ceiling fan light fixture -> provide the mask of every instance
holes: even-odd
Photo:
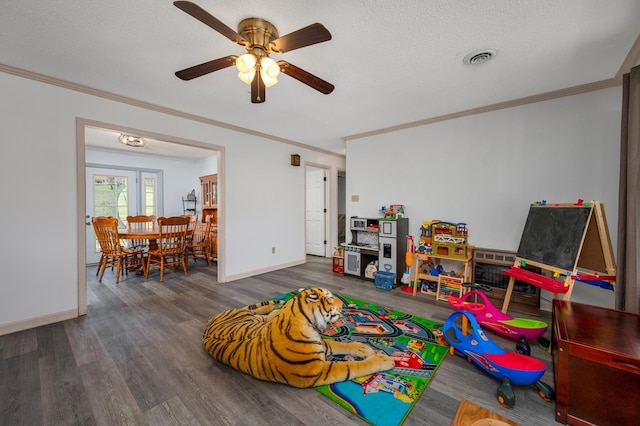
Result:
[[[255,66],[257,62],[256,56],[250,53],[247,53],[242,55],[237,58],[235,63],[236,67],[240,73],[244,74],[248,74],[253,69],[255,73]]]
[[[331,33],[320,23],[312,24],[280,37],[276,27],[264,19],[253,17],[244,19],[239,23],[237,32],[199,6],[192,2],[179,0],[172,3],[179,9],[208,26],[227,38],[232,42],[245,48],[247,53],[239,56],[230,55],[209,61],[177,71],[175,75],[182,80],[187,81],[235,65],[238,71],[238,76],[241,81],[251,86],[251,103],[262,103],[265,99],[265,88],[276,84],[279,73],[285,69],[288,76],[326,95],[334,91],[334,85],[290,63],[284,61],[276,62],[267,57],[272,53],[280,54],[331,40]],[[259,80],[254,80],[256,72],[260,72]]]
[[[256,73],[255,68],[250,70],[246,73],[239,72],[238,74],[238,78],[243,82],[249,85],[250,85],[254,78]]]
[[[278,64],[274,60],[266,56],[261,59],[260,64],[260,71],[263,82],[267,88],[274,85],[278,82],[277,78],[280,73],[280,68]]]
[[[268,88],[274,85],[278,82],[277,78],[270,77],[265,71],[264,69],[261,69],[260,73],[261,73],[262,80],[266,88]]]
[[[278,64],[274,60],[266,56],[261,59],[261,68],[269,77],[273,78],[277,78],[280,72],[280,68]]]

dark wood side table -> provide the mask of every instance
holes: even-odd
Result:
[[[580,303],[561,300],[553,300],[553,347],[554,375],[556,391],[556,420],[562,424],[583,425],[628,425],[637,424],[640,414],[640,315]]]

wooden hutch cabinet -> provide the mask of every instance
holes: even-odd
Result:
[[[212,223],[210,237],[212,258],[217,259],[218,256],[217,251],[217,241],[218,229],[217,225],[218,221],[218,202],[217,179],[217,174],[213,174],[209,175],[199,177],[201,184],[201,191],[202,209],[201,216],[204,223],[209,216],[209,219]]]

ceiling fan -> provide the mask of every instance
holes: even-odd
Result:
[[[280,37],[275,26],[262,18],[249,18],[242,20],[238,26],[238,33],[197,5],[189,1],[174,1],[175,6],[246,49],[247,53],[240,56],[230,55],[177,71],[174,75],[183,80],[189,80],[235,65],[239,72],[238,77],[243,81],[251,86],[251,103],[264,103],[266,89],[277,82],[277,76],[281,72],[324,94],[330,94],[334,89],[334,85],[284,60],[275,61],[268,56],[272,53],[280,54],[300,48],[327,41],[331,39],[331,34],[321,23],[315,23]]]

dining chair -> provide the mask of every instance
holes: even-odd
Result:
[[[196,215],[181,215],[190,219],[189,226],[190,228],[194,228],[196,223],[198,222],[198,216]]]
[[[98,265],[99,279],[101,283],[105,271],[107,267],[115,268],[116,276],[116,283],[119,283],[120,276],[128,273],[128,271],[142,266],[143,252],[137,249],[123,247],[120,240],[118,232],[118,219],[114,217],[94,217],[92,220],[93,227],[101,249],[101,257]]]
[[[218,234],[217,229],[218,231],[218,225],[214,215],[210,214],[205,216],[205,222],[211,222],[210,230],[208,236],[209,234],[209,247],[211,252],[211,256],[213,259],[217,259],[217,254]]]
[[[185,217],[189,218],[189,225],[187,233],[187,239],[186,244],[187,248],[190,244],[193,236],[193,232],[195,231],[195,227],[198,221],[198,216],[196,215],[183,215],[180,217]]]
[[[178,267],[182,266],[186,277],[188,274],[186,259],[186,240],[189,227],[190,217],[177,216],[175,217],[162,217],[158,218],[159,236],[157,248],[150,248],[147,253],[147,260],[144,274],[147,279],[151,265],[160,269],[160,281],[163,282],[164,271],[165,267],[176,271]]]
[[[187,256],[191,255],[196,262],[198,257],[204,258],[209,266],[211,265],[211,255],[210,240],[209,236],[212,223],[208,221],[204,223],[197,223],[190,242],[187,246]]]
[[[155,225],[156,216],[151,215],[149,216],[145,215],[138,215],[134,216],[127,216],[127,222],[129,231],[149,231],[153,229]],[[148,249],[148,241],[144,240],[130,240],[130,248]]]

